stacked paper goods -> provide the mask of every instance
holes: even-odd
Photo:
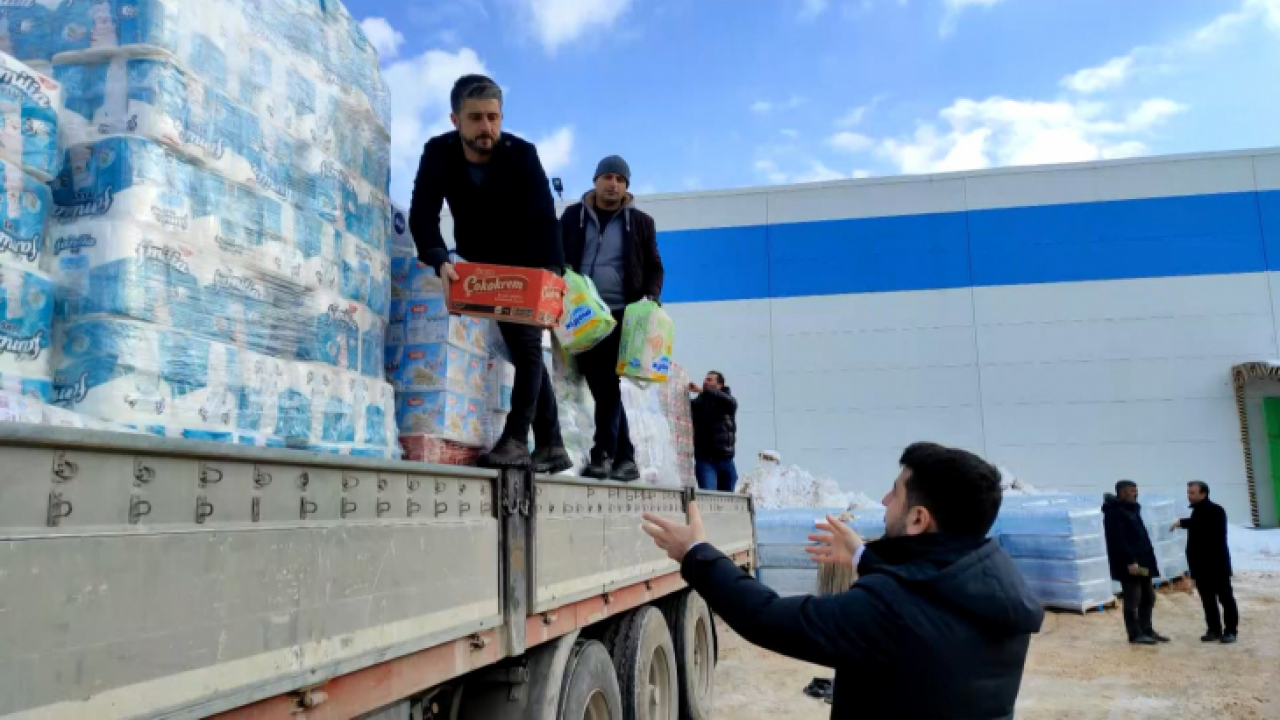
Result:
[[[397,418],[402,444],[409,459],[442,464],[473,464],[482,450],[495,444],[508,411],[515,368],[503,357],[505,350],[495,324],[483,319],[448,314],[443,285],[434,270],[416,261],[416,252],[406,247],[392,259],[392,298],[386,357],[387,374],[396,390]]]
[[[14,53],[45,66],[62,88],[65,108],[58,122],[66,152],[52,182],[52,216],[42,266],[55,282],[53,402],[86,415],[159,435],[384,457],[395,456],[394,396],[383,378],[383,352],[389,302],[387,97],[373,49],[342,5],[301,0],[144,0],[128,3],[62,0],[0,7]]]

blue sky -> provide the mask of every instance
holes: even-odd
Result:
[[[485,71],[507,89],[505,128],[537,142],[549,174],[562,177],[570,195],[587,190],[594,165],[602,156],[618,152],[629,160],[638,193],[669,192],[1280,145],[1280,0],[423,0],[346,0],[379,50],[393,97],[393,198],[407,203],[422,143],[448,127],[447,91],[458,74]]]

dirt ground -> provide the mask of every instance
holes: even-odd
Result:
[[[1161,591],[1155,611],[1155,628],[1173,639],[1170,644],[1152,648],[1128,645],[1119,609],[1085,615],[1048,613],[1042,632],[1033,640],[1017,708],[1018,720],[1177,718],[1254,719],[1280,718],[1280,573],[1239,573],[1234,584],[1241,611],[1240,642],[1236,645],[1202,644],[1203,614],[1198,597],[1171,588]],[[716,718],[726,720],[763,720],[767,718],[826,719],[831,706],[805,697],[801,691],[814,676],[831,677],[830,671],[781,658],[747,644],[720,622],[721,652],[717,673]]]

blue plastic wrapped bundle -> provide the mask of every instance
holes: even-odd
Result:
[[[1016,557],[1058,559],[1067,560],[1078,560],[1106,556],[1105,538],[1102,534],[1069,536],[1055,535],[1035,535],[1001,534],[998,539],[1006,552]]]
[[[59,111],[63,105],[62,86],[55,80],[14,59],[4,45],[4,35],[0,33],[0,160],[18,166],[42,182],[46,182],[56,175],[62,159],[59,149]],[[0,8],[0,31],[5,20],[4,11]]]
[[[52,375],[51,354],[54,286],[45,275],[18,268],[0,265],[0,378],[6,388],[35,399],[48,400]]]
[[[1113,601],[1115,597],[1110,579],[1100,580],[1087,583],[1070,583],[1034,580],[1028,579],[1027,584],[1030,590],[1045,606],[1078,611],[1107,604]]]
[[[1086,584],[1104,581],[1110,579],[1108,559],[1104,556],[1078,560],[1070,560],[1015,557],[1015,564],[1028,581]]]
[[[1100,505],[1093,507],[1083,507],[1067,503],[1026,505],[1019,507],[1003,508],[999,516],[997,532],[1003,534],[1057,535],[1064,536],[1087,535],[1098,535],[1103,533]]]

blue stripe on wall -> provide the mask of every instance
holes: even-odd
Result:
[[[980,286],[1259,272],[1280,266],[1280,192],[1250,192],[785,224],[659,233],[659,240],[666,270],[665,299],[673,303],[936,289]]]

